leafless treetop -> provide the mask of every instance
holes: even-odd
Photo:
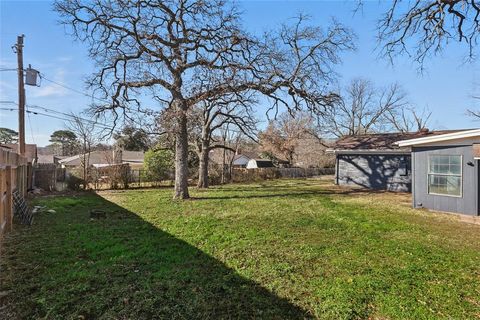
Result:
[[[353,49],[352,34],[342,26],[334,21],[326,31],[319,27],[306,25],[308,19],[302,16],[281,27],[278,32],[271,32],[260,37],[248,34],[242,30],[239,13],[234,4],[223,0],[196,1],[180,0],[150,1],[96,0],[92,1],[74,0],[57,0],[54,7],[61,15],[62,22],[71,27],[73,35],[80,40],[88,43],[90,56],[95,60],[98,70],[88,83],[106,98],[112,98],[114,104],[100,107],[99,111],[121,108],[125,111],[139,105],[138,94],[140,88],[148,88],[159,102],[168,105],[177,98],[185,102],[187,108],[211,97],[246,90],[254,90],[272,99],[274,108],[282,105],[291,108],[303,104],[312,109],[328,102],[335,97],[325,92],[325,84],[334,77],[332,66],[339,62],[339,52],[344,49]]]
[[[475,59],[476,49],[480,35],[480,2],[476,0],[420,0],[408,1],[394,0],[390,8],[380,20],[379,31],[379,38],[384,54],[390,58],[406,53],[413,57],[422,67],[426,57],[438,53],[451,41],[458,41],[467,45],[468,49],[467,56],[471,59]]]

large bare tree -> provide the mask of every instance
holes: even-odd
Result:
[[[418,132],[427,129],[432,112],[425,108],[421,110],[417,109],[412,106],[404,106],[398,109],[390,110],[385,114],[385,117],[388,121],[392,127],[394,129],[399,132]]]
[[[320,118],[320,125],[326,133],[338,137],[388,130],[391,125],[389,116],[397,115],[399,111],[407,105],[406,97],[398,84],[393,84],[385,88],[379,88],[373,85],[371,81],[361,78],[356,78],[351,81],[342,92],[341,96],[334,108],[328,108],[327,112]]]
[[[319,109],[330,103],[334,95],[325,91],[326,83],[334,78],[333,65],[339,62],[339,51],[353,48],[351,32],[334,21],[327,30],[314,26],[309,26],[306,18],[301,16],[280,28],[261,37],[248,34],[241,25],[239,12],[234,3],[221,0],[174,0],[154,1],[140,0],[134,1],[112,0],[56,0],[54,9],[60,13],[63,23],[70,26],[74,37],[89,44],[89,55],[95,60],[98,69],[89,82],[96,94],[103,94],[103,98],[111,98],[112,104],[97,107],[98,112],[113,111],[115,115],[136,112],[141,105],[138,96],[148,92],[175,113],[175,198],[188,198],[188,169],[187,158],[188,148],[187,115],[189,109],[203,101],[230,93],[251,90],[270,98],[272,109],[282,106],[292,109],[308,108]]]
[[[246,91],[241,94],[231,94],[214,99],[208,99],[202,102],[197,106],[195,111],[198,115],[197,119],[198,129],[198,134],[193,136],[194,141],[198,153],[199,161],[199,174],[197,187],[202,188],[208,188],[209,184],[208,179],[209,157],[210,151],[216,148],[228,149],[233,152],[236,151],[224,143],[226,139],[218,139],[218,132],[222,129],[229,127],[230,131],[235,129],[251,139],[255,139],[256,131],[256,121],[253,114],[252,106],[256,102]]]

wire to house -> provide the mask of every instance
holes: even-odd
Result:
[[[62,112],[56,110],[43,107],[36,105],[28,105],[25,107],[32,109],[39,109],[44,111],[58,114],[62,116],[65,116],[69,118],[78,119],[82,121],[92,123],[92,124],[104,127],[108,129],[111,129],[112,127],[105,124],[103,124],[93,120],[84,118],[74,115]],[[0,103],[18,105],[16,102],[10,101],[0,101]],[[69,119],[61,118],[67,121],[69,121],[72,119]],[[18,109],[14,109],[12,110],[16,110]]]
[[[99,98],[87,93],[77,89],[71,87],[65,84],[48,78],[42,73],[38,73],[41,79],[61,87],[71,91],[85,96],[93,99],[99,101],[109,104],[111,103],[111,102],[105,99]],[[16,71],[19,69],[15,68],[0,68],[0,72],[3,71]]]
[[[105,99],[99,98],[85,92],[78,90],[60,82],[55,81],[47,78],[41,73],[40,74],[40,78],[56,85],[71,91],[85,96],[93,99],[99,101],[109,104],[111,103],[111,102]]]
[[[90,123],[106,129],[113,129],[113,127],[92,120],[79,117],[69,114],[46,108],[38,106],[33,106],[27,105],[26,112],[31,114],[44,116],[60,120],[67,121],[71,121],[76,118],[82,121]],[[18,111],[18,108],[0,108],[0,110],[13,111]],[[60,115],[54,115],[37,111],[32,109],[38,109],[47,112],[59,114]]]
[[[27,112],[27,117],[28,123],[30,128],[31,138],[34,144],[36,144],[33,132],[32,123],[30,116],[29,112],[28,114]]]
[[[71,121],[71,119],[64,118],[55,116],[50,114],[40,113],[42,112],[32,111],[27,109],[26,112],[29,113],[36,115],[40,115],[44,116],[61,120],[66,121]],[[18,111],[18,109],[16,108],[6,108],[0,107],[0,110],[11,111]]]

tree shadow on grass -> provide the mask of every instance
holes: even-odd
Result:
[[[317,195],[351,195],[374,194],[382,194],[390,191],[382,190],[375,190],[363,188],[344,188],[313,190],[297,191],[292,188],[292,191],[287,193],[284,189],[277,190],[276,188],[262,188],[261,191],[269,193],[263,194],[254,193],[248,194],[242,194],[238,192],[247,191],[249,189],[239,189],[231,190],[232,194],[222,195],[211,195],[191,197],[191,200],[217,200],[240,199],[250,199],[273,198],[290,198],[303,197]]]
[[[18,228],[5,240],[0,277],[2,287],[11,292],[2,302],[4,312],[14,318],[83,319],[113,318],[118,319],[210,319],[239,318],[298,319],[311,317],[307,312],[267,290],[255,282],[241,276],[221,262],[186,242],[154,226],[133,213],[96,195],[92,194],[74,198],[56,198],[43,200],[48,207],[56,209],[56,213],[42,213],[36,217],[35,224],[29,228]],[[89,215],[90,208],[101,208],[107,212],[106,217],[92,220]]]
[[[327,192],[317,191],[307,191],[305,192],[279,193],[265,194],[235,195],[215,196],[193,197],[189,200],[218,200],[239,199],[250,199],[273,198],[289,198],[302,197],[312,195],[328,194]]]

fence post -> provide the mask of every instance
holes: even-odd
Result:
[[[33,166],[31,162],[28,162],[27,165],[27,190],[33,188],[34,177],[33,176]]]
[[[6,222],[5,229],[7,232],[12,230],[13,216],[13,206],[12,185],[12,173],[11,166],[7,164],[5,171],[6,189],[5,214],[5,218]]]
[[[0,166],[0,240],[2,235],[5,230],[4,229],[6,223],[5,216],[5,205],[4,201],[5,187],[5,170]]]

